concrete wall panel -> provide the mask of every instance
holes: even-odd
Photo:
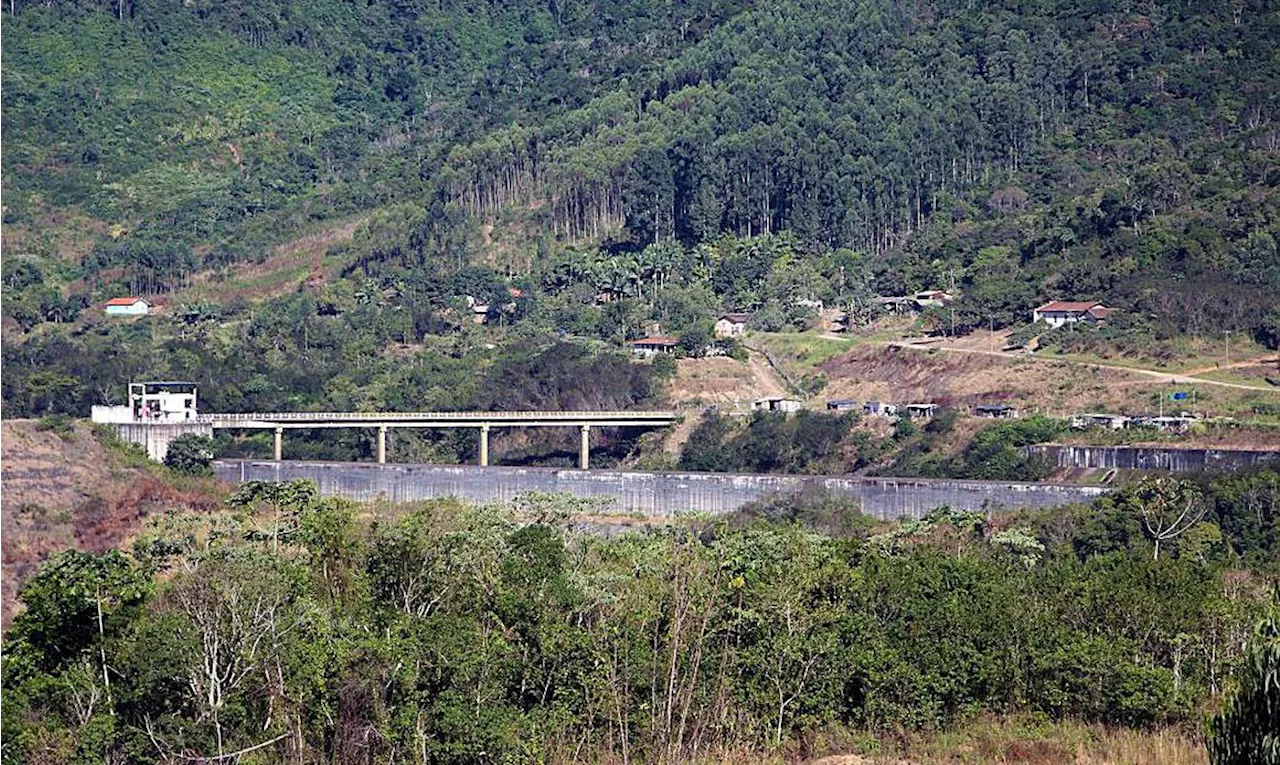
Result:
[[[1049,444],[1026,447],[1028,454],[1047,457],[1050,463],[1062,468],[1090,468],[1144,470],[1160,470],[1176,472],[1194,472],[1204,470],[1234,470],[1263,467],[1267,465],[1280,466],[1280,451],[1213,449],[1192,449],[1157,447],[1062,445]]]
[[[209,423],[183,423],[163,424],[159,423],[119,423],[110,425],[116,429],[121,438],[144,448],[152,460],[162,462],[167,454],[170,444],[180,436],[188,433],[211,438],[213,431]]]
[[[967,510],[1037,508],[1089,502],[1107,490],[1101,487],[973,481],[818,476],[635,472],[612,470],[577,470],[546,468],[453,466],[406,464],[338,463],[283,461],[222,460],[214,463],[218,477],[235,482],[254,480],[281,481],[308,479],[316,481],[322,494],[348,497],[357,500],[411,501],[452,495],[473,502],[507,501],[527,492],[567,492],[586,497],[614,497],[616,511],[659,517],[685,512],[719,514],[731,512],[750,501],[775,493],[794,493],[811,484],[859,500],[864,513],[883,519],[916,518],[941,505]]]

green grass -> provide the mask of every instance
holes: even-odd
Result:
[[[1267,355],[1269,351],[1248,338],[1236,337],[1232,339],[1229,355],[1225,344],[1200,338],[1184,337],[1170,342],[1169,347],[1176,355],[1169,363],[1153,356],[1137,355],[1118,355],[1107,357],[1089,353],[1066,353],[1049,348],[1040,349],[1035,355],[1064,360],[1129,368],[1146,369],[1179,374],[1185,374],[1214,367],[1219,364],[1237,363],[1243,360]],[[1219,378],[1214,375],[1232,375],[1233,369],[1196,373],[1196,375],[1231,382],[1251,382],[1253,378]]]
[[[1279,400],[1280,398],[1280,387],[1268,385],[1264,376],[1253,376],[1242,374],[1240,369],[1226,369],[1200,373],[1195,376],[1205,379],[1238,384],[1252,385],[1264,389],[1270,389]],[[1272,371],[1271,376],[1280,378],[1280,372]]]
[[[747,338],[747,344],[756,344],[769,350],[779,361],[794,365],[806,372],[814,371],[825,361],[845,353],[858,346],[874,340],[875,336],[862,337],[854,336],[838,339],[824,336],[814,333],[756,333]]]

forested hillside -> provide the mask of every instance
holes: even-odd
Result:
[[[977,3],[792,0],[762,4],[346,2],[12,2],[4,19],[4,414],[77,413],[114,396],[131,375],[196,378],[215,400],[277,406],[393,405],[389,397],[446,388],[450,367],[484,370],[513,347],[545,349],[561,334],[613,343],[645,333],[649,321],[696,336],[718,310],[758,309],[762,329],[787,326],[796,298],[818,298],[865,316],[871,296],[942,286],[958,292],[953,329],[1019,324],[1042,299],[1101,299],[1123,310],[1122,334],[1131,345],[1232,331],[1280,345],[1277,164],[1280,13],[1271,3]],[[285,242],[342,225],[355,236],[298,256],[301,275],[287,290],[256,294],[249,276]],[[169,301],[160,315],[126,326],[102,322],[96,303],[127,292]],[[491,305],[488,327],[473,329],[463,298]],[[422,387],[403,394],[406,357]],[[209,284],[247,285],[212,295]]]

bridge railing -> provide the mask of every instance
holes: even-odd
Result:
[[[563,420],[567,422],[579,422],[603,419],[612,420],[677,420],[678,414],[671,411],[630,411],[567,411],[471,412],[300,412],[203,414],[196,419],[205,422],[288,422],[311,421],[339,422],[343,421],[366,422],[382,422],[435,420],[446,421],[473,421],[477,422],[523,420]]]

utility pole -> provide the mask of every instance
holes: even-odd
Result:
[[[1230,331],[1224,331],[1224,344],[1226,356],[1226,365],[1229,366],[1231,362],[1230,361],[1230,347],[1229,345]]]

